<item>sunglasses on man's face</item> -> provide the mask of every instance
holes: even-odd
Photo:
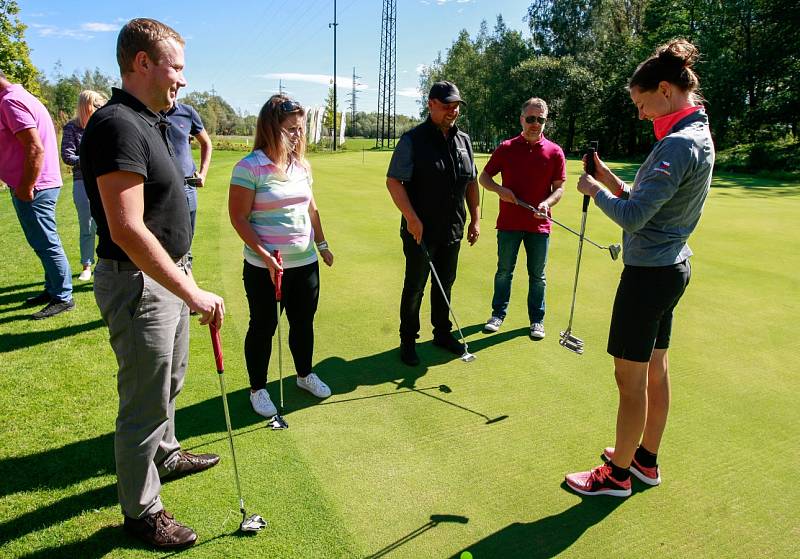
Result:
[[[536,122],[537,122],[541,125],[544,125],[546,123],[547,119],[546,117],[531,115],[530,116],[526,116],[524,120],[528,124],[532,124]]]
[[[291,100],[286,100],[279,105],[278,108],[282,113],[291,113],[301,111],[302,109],[301,105],[295,101]]]

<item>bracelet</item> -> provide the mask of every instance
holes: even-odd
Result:
[[[329,250],[329,246],[327,241],[324,240],[317,243],[316,244],[318,251],[320,251]]]

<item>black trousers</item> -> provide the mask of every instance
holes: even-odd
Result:
[[[245,357],[251,389],[258,390],[266,387],[268,367],[272,349],[272,338],[277,328],[278,314],[274,289],[268,269],[254,266],[245,261],[243,272],[243,280],[250,312],[249,326],[245,339]],[[314,341],[313,320],[318,306],[319,290],[319,264],[315,262],[298,268],[283,269],[281,310],[285,309],[289,324],[289,347],[298,377],[304,377],[311,373]]]
[[[409,235],[402,233],[403,250],[406,260],[405,275],[400,308],[400,336],[402,341],[411,341],[417,339],[420,328],[419,314],[424,292],[430,272],[429,265],[420,245]],[[451,299],[451,290],[456,278],[460,242],[446,244],[425,241],[427,248],[436,271],[442,283],[447,299]],[[431,282],[431,319],[434,337],[449,334],[452,328],[447,304],[438,286],[432,277]]]

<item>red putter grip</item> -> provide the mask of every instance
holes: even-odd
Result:
[[[275,293],[276,301],[281,301],[281,296],[282,280],[283,270],[276,270],[275,277]],[[273,251],[273,255],[279,265],[282,267],[282,259],[279,248]]]
[[[220,374],[224,371],[223,354],[220,334],[218,328],[213,324],[209,324],[212,342],[212,344],[217,370]]]

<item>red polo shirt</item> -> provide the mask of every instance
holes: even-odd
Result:
[[[562,181],[566,179],[565,158],[563,151],[558,145],[542,136],[538,142],[530,144],[521,134],[501,143],[493,153],[483,170],[493,177],[499,172],[502,178],[502,185],[512,191],[517,198],[535,207],[551,194],[551,186],[554,181]],[[550,222],[536,217],[533,213],[523,207],[500,200],[500,208],[496,226],[497,230],[511,230],[544,233],[549,233],[551,229]]]

